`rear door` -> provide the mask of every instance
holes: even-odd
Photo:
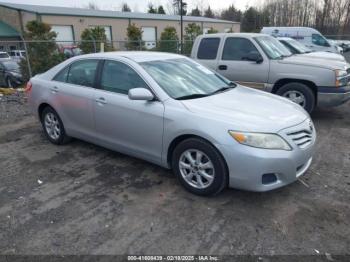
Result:
[[[95,88],[94,87],[99,60],[95,59],[83,59],[72,63],[56,75],[51,83],[50,89],[51,97],[56,110],[60,116],[64,124],[68,134],[82,138],[91,139],[95,133],[94,126],[93,105]]]
[[[219,37],[205,37],[200,40],[200,41],[197,48],[195,47],[197,51],[198,52],[193,55],[196,57],[193,57],[196,61],[209,68],[215,71],[217,68],[218,51],[219,49],[221,38]]]
[[[137,88],[141,87],[149,89],[148,85],[142,77],[128,64],[124,61],[106,60],[103,65],[102,70],[100,74],[99,89],[96,90],[94,107],[95,113],[95,123],[99,138],[104,145],[118,151],[139,157],[153,162],[160,163],[161,161],[163,130],[163,124],[164,106],[162,102],[157,100],[153,101],[137,101],[128,99],[128,91],[133,88]]]

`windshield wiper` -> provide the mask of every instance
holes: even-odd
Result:
[[[212,95],[224,92],[235,87],[235,85],[231,85],[224,87],[220,88],[217,90],[209,94]]]
[[[210,94],[190,94],[192,95],[187,95],[176,98],[176,100],[183,100],[192,99],[204,97],[208,96]]]

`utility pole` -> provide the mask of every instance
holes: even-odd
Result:
[[[183,52],[183,19],[184,7],[188,6],[186,5],[188,4],[182,1],[184,0],[174,0],[173,4],[177,6],[180,14],[180,49],[181,55]]]

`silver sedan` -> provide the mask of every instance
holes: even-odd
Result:
[[[311,164],[316,135],[313,124],[308,114],[298,105],[278,96],[244,87],[231,82],[216,73],[185,57],[173,54],[150,52],[115,52],[84,55],[69,59],[43,74],[33,77],[27,85],[28,96],[33,113],[38,116],[48,139],[53,143],[59,145],[68,142],[72,136],[119,152],[143,159],[173,170],[181,183],[190,192],[201,195],[215,195],[228,186],[234,188],[255,191],[267,191],[289,184],[305,173]]]

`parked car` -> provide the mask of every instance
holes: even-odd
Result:
[[[309,48],[314,51],[324,51],[336,53],[340,53],[337,45],[330,43],[320,32],[313,28],[305,27],[263,27],[260,33],[267,34],[277,37],[289,37],[294,39],[300,42]]]
[[[339,54],[343,54],[344,53],[344,49],[341,47],[337,41],[331,39],[327,39],[330,44],[336,47],[337,50]]]
[[[12,87],[16,87],[22,84],[23,82],[22,74],[21,74],[18,63],[15,62],[11,60],[5,60],[7,61],[2,60],[4,61],[0,61],[0,84],[1,86]]]
[[[306,56],[309,58],[319,58],[329,60],[335,60],[339,61],[346,62],[346,61],[343,55],[339,54],[321,51],[315,52],[317,51],[313,51],[301,43],[291,38],[287,37],[277,37],[277,38],[291,53]]]
[[[22,59],[26,57],[26,54],[25,50],[11,50],[9,53],[10,56],[12,60],[17,61],[15,62],[20,62],[21,60]]]
[[[3,51],[0,51],[0,61],[9,60],[11,59],[8,53]]]
[[[283,98],[235,84],[186,57],[173,54],[150,52],[111,52],[85,55],[69,59],[48,71],[32,78],[26,88],[30,105],[34,114],[38,116],[48,139],[55,144],[62,144],[74,137],[161,165],[166,168],[172,168],[183,186],[193,193],[203,195],[217,194],[226,186],[255,191],[267,191],[289,184],[305,173],[311,164],[316,137],[315,129],[309,115],[299,106]]]
[[[59,47],[59,51],[65,55],[65,56],[69,58],[72,57],[77,56],[83,54],[82,50],[77,46],[75,45],[70,46],[64,45]]]
[[[260,34],[233,33],[229,34],[225,33],[218,34],[204,35],[197,37],[193,46],[191,57],[203,65],[208,67],[216,71],[231,80],[250,87],[257,88],[285,97],[304,107],[308,112],[312,112],[316,105],[323,106],[335,106],[343,104],[350,99],[350,65],[344,62],[304,57],[294,55],[275,38],[268,35]]]

